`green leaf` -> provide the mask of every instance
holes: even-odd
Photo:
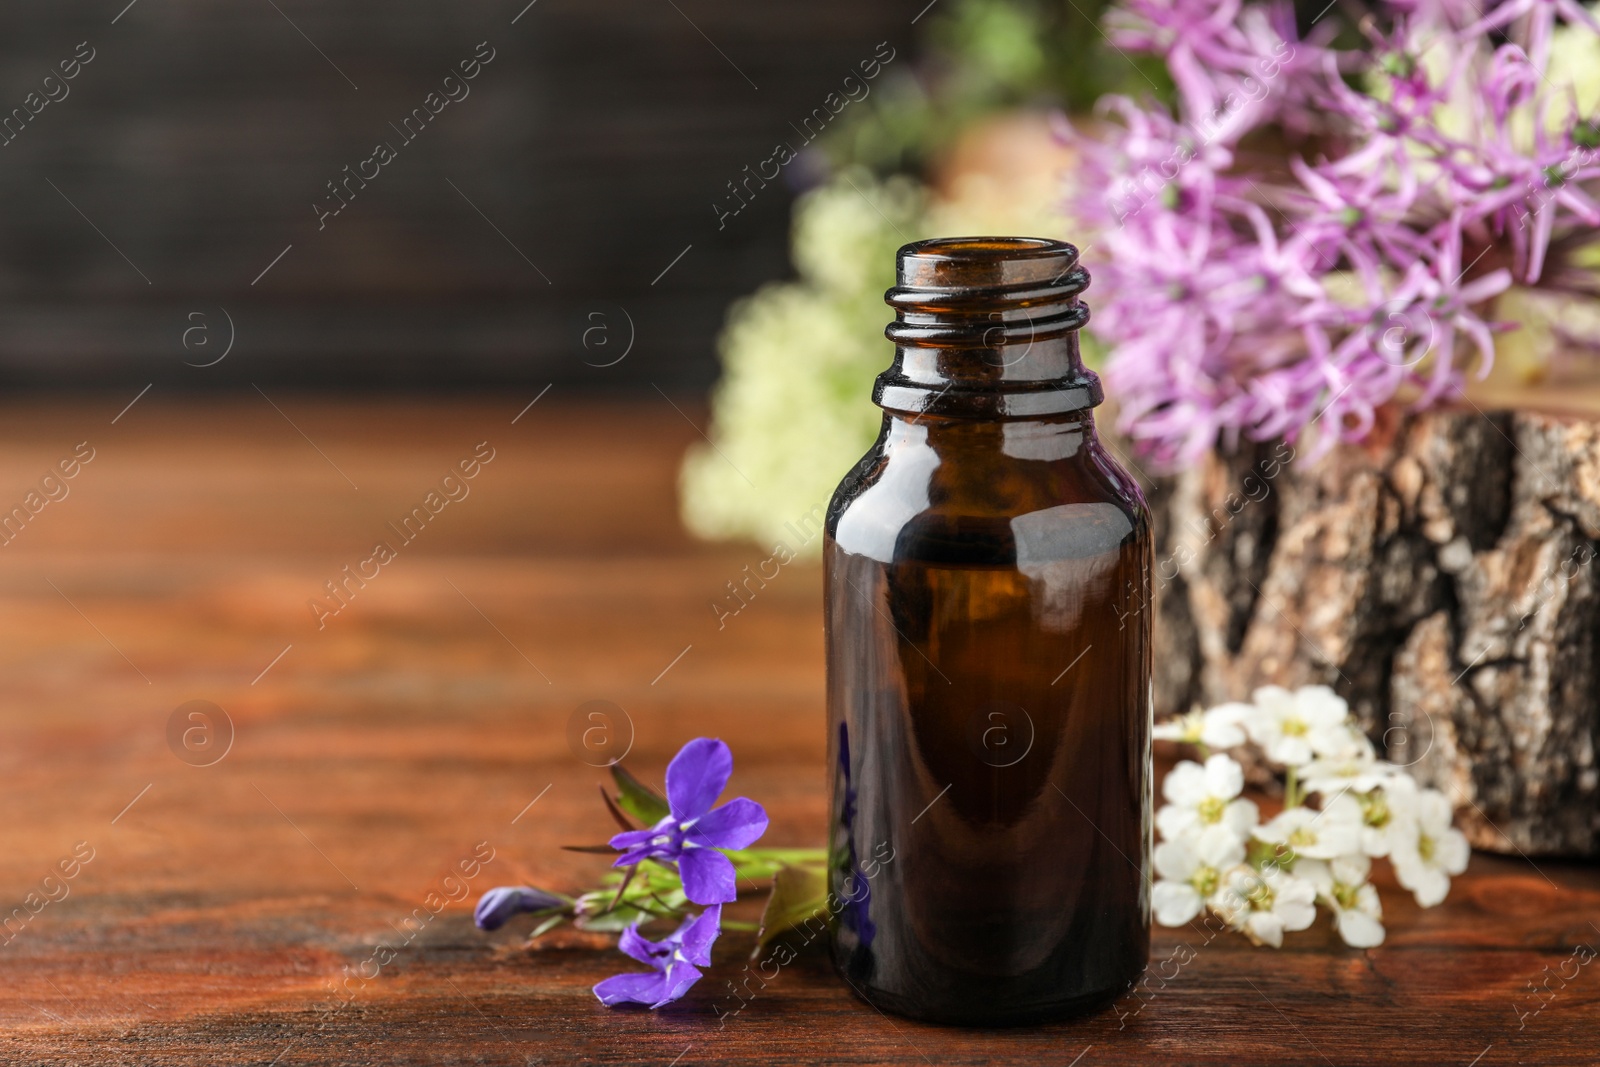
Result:
[[[599,786],[599,791],[606,808],[623,832],[631,832],[637,829],[630,821],[627,816],[620,808],[603,786]]]
[[[568,915],[564,912],[558,912],[547,917],[535,927],[529,935],[530,942],[552,929],[567,919]]]
[[[759,955],[773,939],[790,930],[798,929],[806,933],[808,941],[817,935],[829,916],[826,900],[828,893],[827,871],[811,867],[786,866],[779,869],[774,877],[772,891],[763,914],[754,955]]]
[[[740,878],[758,882],[771,878],[780,870],[787,866],[826,867],[828,853],[823,849],[787,848],[768,849],[722,850],[734,863]]]
[[[619,764],[611,766],[611,772],[618,788],[616,802],[619,807],[641,821],[646,827],[652,826],[671,813],[666,799],[641,782]]]
[[[580,914],[575,920],[575,925],[582,930],[619,933],[635,922],[646,922],[655,917],[639,909],[627,905],[623,905],[613,910],[587,915]]]

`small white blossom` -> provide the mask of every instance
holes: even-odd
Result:
[[[1375,757],[1375,750],[1371,741],[1357,723],[1349,717],[1348,707],[1346,705],[1346,718],[1342,726],[1342,733],[1337,732],[1324,738],[1325,748],[1319,750],[1318,754],[1319,758],[1338,760],[1365,757],[1370,758]]]
[[[1437,790],[1425,789],[1416,792],[1414,806],[1408,817],[1397,819],[1391,829],[1389,858],[1400,885],[1414,893],[1419,907],[1431,907],[1441,902],[1450,890],[1450,876],[1460,874],[1466,869],[1470,851],[1465,836],[1452,825],[1452,808],[1447,798]]]
[[[1395,833],[1404,831],[1414,814],[1417,792],[1415,781],[1408,774],[1398,773],[1389,778],[1382,787],[1356,797],[1362,811],[1361,850],[1367,857],[1389,857]]]
[[[1245,838],[1260,819],[1255,802],[1238,798],[1243,786],[1242,767],[1228,755],[1218,753],[1209,757],[1204,766],[1192,761],[1180,761],[1163,781],[1163,794],[1169,802],[1157,812],[1156,822],[1163,838],[1175,842],[1214,824],[1225,826],[1238,838]]]
[[[1287,809],[1254,831],[1255,836],[1262,841],[1291,847],[1297,856],[1324,860],[1358,851],[1361,842],[1362,814],[1360,804],[1349,794],[1341,794],[1327,802],[1321,812],[1302,806]]]
[[[1337,793],[1347,790],[1356,793],[1366,793],[1384,784],[1401,771],[1397,765],[1376,759],[1372,742],[1358,731],[1350,730],[1349,746],[1342,752],[1313,759],[1300,770],[1301,780],[1309,792]]]
[[[1334,913],[1337,928],[1343,941],[1351,947],[1366,948],[1382,944],[1385,938],[1380,900],[1377,891],[1367,880],[1371,861],[1364,855],[1354,854],[1335,858],[1330,861],[1308,860],[1296,862],[1294,873],[1315,886],[1319,900]]]
[[[1318,755],[1338,755],[1348,746],[1350,734],[1345,725],[1349,706],[1326,686],[1305,686],[1293,692],[1270,685],[1254,691],[1255,711],[1245,722],[1252,740],[1262,747],[1269,759],[1291,767],[1300,767]]]
[[[1155,726],[1152,736],[1158,740],[1168,740],[1220,750],[1233,748],[1245,743],[1246,736],[1242,726],[1244,718],[1255,711],[1250,704],[1230,703],[1203,711],[1197,708],[1184,715],[1177,716],[1165,723]]]
[[[1281,947],[1283,933],[1307,929],[1314,922],[1316,891],[1312,884],[1270,864],[1259,872],[1247,866],[1236,867],[1226,875],[1212,906],[1233,928],[1245,933],[1254,943]]]
[[[1243,798],[1244,769],[1222,751],[1203,762],[1181,761],[1161,783],[1166,802],[1154,817],[1163,839],[1153,856],[1157,876],[1150,895],[1155,918],[1163,926],[1183,926],[1208,910],[1258,945],[1282,946],[1283,934],[1309,928],[1320,903],[1331,912],[1343,942],[1358,949],[1381,945],[1386,938],[1381,901],[1369,878],[1372,857],[1388,857],[1397,879],[1426,908],[1441,902],[1448,893],[1451,877],[1465,870],[1470,854],[1465,837],[1452,826],[1452,807],[1441,792],[1421,788],[1404,768],[1377,758],[1373,744],[1351,719],[1346,703],[1325,686],[1306,686],[1292,692],[1275,686],[1256,690],[1254,705],[1227,704],[1205,711],[1197,709],[1155,729],[1156,737],[1213,749],[1233,748],[1248,735],[1279,772],[1288,767],[1287,807],[1263,826],[1255,803]],[[1306,797],[1315,795],[1317,807],[1306,807]]]
[[[1222,873],[1243,862],[1245,855],[1243,843],[1226,826],[1214,825],[1202,830],[1193,841],[1182,839],[1164,841],[1154,849],[1154,865],[1159,878],[1152,888],[1152,903],[1157,923],[1166,926],[1183,926],[1197,916],[1221,884]]]

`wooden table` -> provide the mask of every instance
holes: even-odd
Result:
[[[155,392],[116,419],[127,398],[9,402],[0,421],[0,505],[17,499],[84,440],[95,455],[0,553],[5,681],[0,693],[0,789],[7,830],[0,861],[0,912],[12,912],[11,938],[0,951],[0,1063],[18,1064],[932,1063],[1596,1063],[1600,1022],[1600,966],[1578,964],[1600,940],[1600,873],[1591,867],[1477,855],[1445,905],[1424,913],[1388,884],[1389,943],[1372,952],[1345,949],[1323,921],[1276,953],[1194,931],[1156,930],[1154,959],[1181,959],[1110,1013],[1029,1031],[955,1031],[890,1019],[852,998],[820,958],[802,957],[720,1027],[711,1006],[732,1003],[715,972],[677,1006],[656,1013],[602,1009],[587,987],[621,966],[601,940],[575,934],[526,951],[518,926],[487,936],[472,928],[469,905],[485,887],[527,880],[570,891],[588,883],[603,862],[557,846],[601,840],[610,829],[595,792],[604,775],[573,755],[567,721],[581,702],[610,699],[632,718],[631,767],[653,779],[682,741],[702,733],[728,738],[739,761],[732,786],[769,806],[771,845],[820,844],[825,813],[818,569],[792,566],[719,631],[711,604],[758,549],[692,543],[675,521],[675,464],[697,431],[658,398],[627,407],[566,404],[554,393],[513,421],[531,395],[487,402],[340,402],[276,396],[166,400]],[[485,439],[495,456],[409,545],[389,529]],[[207,767],[203,731],[169,745],[169,718],[191,699],[217,704],[234,727],[231,749]],[[383,539],[398,551],[320,630],[308,602]],[[478,848],[494,852],[464,898],[427,923],[407,922],[433,893],[461,895],[446,875]],[[328,1011],[347,966],[360,974],[350,1008]],[[736,970],[748,943],[728,934],[718,964]],[[380,941],[398,948],[389,964],[361,969]],[[42,884],[63,859],[75,877]]]

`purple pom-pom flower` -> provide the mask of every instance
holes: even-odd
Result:
[[[1312,437],[1307,458],[1369,434],[1381,406],[1411,396],[1421,408],[1461,390],[1474,363],[1481,379],[1496,356],[1494,333],[1513,327],[1498,296],[1515,286],[1591,300],[1596,269],[1588,256],[1600,224],[1600,124],[1577,104],[1580,80],[1600,22],[1580,0],[1399,0],[1363,6],[1361,49],[1344,47],[1330,18],[1298,32],[1292,3],[1228,0],[1114,0],[1106,31],[1117,49],[1161,56],[1177,90],[1176,111],[1115,96],[1102,102],[1110,122],[1093,138],[1060,126],[1080,152],[1073,213],[1096,233],[1098,303],[1093,331],[1109,348],[1104,377],[1120,393],[1121,425],[1154,466],[1171,470],[1196,463],[1219,444]],[[1283,144],[1279,160],[1247,144]],[[1581,49],[1552,50],[1559,31]]]
[[[734,901],[738,897],[734,864],[717,849],[743,849],[759,839],[769,823],[762,805],[742,796],[717,807],[712,806],[725,788],[732,771],[733,760],[730,748],[720,739],[698,738],[685,745],[670,763],[665,774],[669,814],[648,829],[625,832],[612,837],[609,844],[623,853],[614,863],[615,867],[633,866],[649,858],[677,862],[685,896],[697,904],[708,905]]]
[[[526,886],[492,888],[481,897],[475,909],[474,920],[478,928],[487,931],[498,929],[514,916],[520,913],[540,911],[563,907],[567,902],[552,894]]]
[[[720,932],[721,904],[708,907],[700,916],[686,918],[677,930],[658,943],[639,935],[638,924],[630,925],[621,935],[618,946],[627,955],[654,968],[650,973],[635,972],[616,975],[601,981],[592,988],[595,994],[607,1007],[626,1002],[645,1004],[654,1009],[680,998],[702,975],[700,968],[710,965],[710,949]]]

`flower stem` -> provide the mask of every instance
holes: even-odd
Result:
[[[779,848],[772,849],[723,850],[734,863],[738,876],[754,881],[760,881],[773,878],[782,867],[824,867],[827,862],[826,849]]]

